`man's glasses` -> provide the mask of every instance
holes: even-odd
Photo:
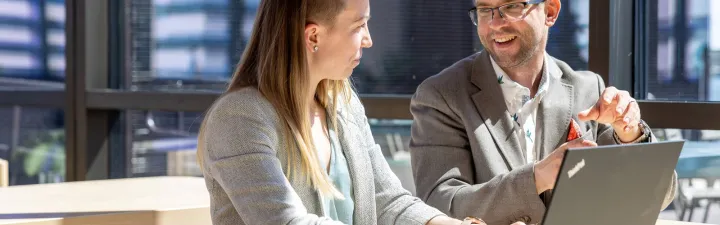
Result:
[[[545,2],[545,0],[531,0],[523,2],[518,2],[505,4],[497,7],[475,7],[469,10],[468,13],[472,21],[476,26],[480,23],[488,23],[493,20],[494,15],[494,11],[497,9],[499,16],[506,21],[513,22],[521,20],[525,17],[530,5],[539,4]]]

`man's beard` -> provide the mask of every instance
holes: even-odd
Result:
[[[518,42],[519,46],[518,52],[513,54],[508,52],[498,53],[492,48],[487,48],[487,46],[493,46],[494,48],[495,41],[490,38],[495,34],[491,33],[482,41],[487,50],[499,66],[505,68],[513,68],[527,64],[537,51],[540,44],[532,30],[528,30],[521,34],[508,28],[503,30],[503,34],[515,35],[516,37],[512,42]]]

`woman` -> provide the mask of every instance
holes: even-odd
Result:
[[[370,11],[368,0],[263,0],[260,5],[252,35],[243,57],[226,93],[214,103],[204,119],[199,135],[198,156],[211,197],[212,221],[216,224],[462,224],[460,220],[453,219],[426,205],[403,189],[399,181],[389,168],[378,146],[373,140],[363,108],[350,86],[348,78],[359,63],[363,48],[371,48],[372,42],[367,25]],[[481,224],[476,220],[467,220],[466,224]]]

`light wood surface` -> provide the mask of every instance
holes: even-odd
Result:
[[[9,166],[8,161],[1,159],[0,160],[0,187],[7,187],[9,184]]]
[[[655,224],[658,225],[705,225],[702,223],[695,223],[683,222],[675,221],[661,220],[657,220],[659,221]]]
[[[54,184],[29,185],[0,188],[0,225],[182,225],[210,225],[209,198],[203,179],[194,177],[153,177],[110,180],[77,182],[70,182]],[[673,221],[658,220],[657,225],[697,225],[700,223],[689,223]]]
[[[195,177],[153,177],[110,180],[15,186],[0,189],[0,224],[51,225],[66,225],[91,224],[100,225],[109,224],[118,225],[122,224],[157,225],[211,224],[209,209],[209,196],[203,179]]]

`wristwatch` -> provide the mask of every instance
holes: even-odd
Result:
[[[487,224],[484,221],[478,218],[472,217],[466,217],[461,224],[462,225],[482,224]]]
[[[629,142],[622,142],[616,132],[613,132],[613,136],[617,144],[630,144],[643,142],[647,142],[647,141],[650,137],[650,135],[652,132],[650,128],[644,120],[640,120],[638,124],[639,127],[642,134],[639,137],[634,140]]]

